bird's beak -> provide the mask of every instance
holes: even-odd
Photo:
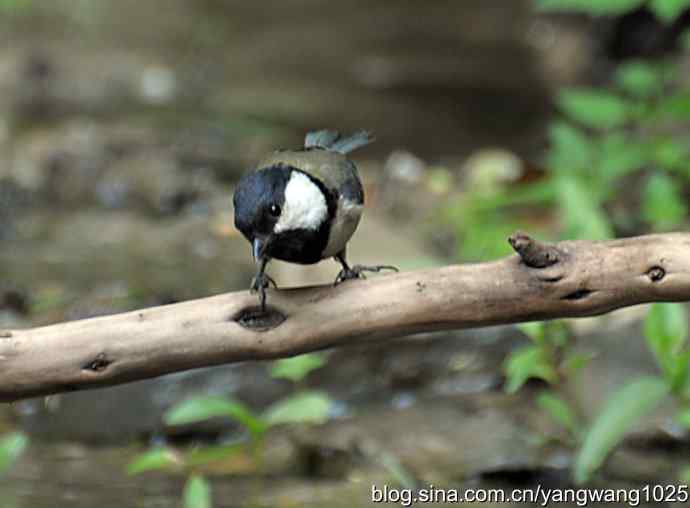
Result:
[[[255,237],[253,241],[252,248],[252,253],[254,260],[259,261],[264,256],[266,243],[266,239]]]

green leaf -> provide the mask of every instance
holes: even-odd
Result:
[[[668,170],[683,169],[687,163],[689,150],[687,141],[665,138],[657,140],[653,143],[653,157],[655,162],[662,168]]]
[[[590,362],[593,358],[593,354],[587,354],[574,352],[567,355],[563,361],[561,366],[566,375],[567,376],[571,376],[576,374]]]
[[[227,398],[212,396],[204,396],[186,400],[170,409],[164,416],[164,421],[169,425],[181,425],[195,423],[217,417],[228,417],[246,426],[250,433],[256,436],[261,434],[266,430],[266,426],[248,407],[241,403]]]
[[[11,466],[22,454],[27,447],[29,442],[28,437],[23,433],[19,432],[15,432],[4,436],[0,440],[0,475],[4,474]]]
[[[538,396],[536,401],[538,406],[547,413],[558,423],[567,430],[573,437],[578,437],[581,431],[579,422],[574,412],[566,401],[562,398],[551,392],[544,391]]]
[[[578,179],[567,175],[559,175],[557,182],[561,208],[566,227],[566,235],[571,238],[594,240],[610,239],[613,235],[611,224],[601,208],[592,196],[590,188]]]
[[[671,352],[677,352],[683,347],[687,340],[688,336],[688,318],[686,306],[680,303],[653,303],[646,317],[644,325],[644,330],[646,338],[652,344],[655,351],[660,351],[664,354]]]
[[[672,356],[671,367],[667,375],[672,391],[682,397],[687,398],[690,393],[690,350],[686,350]]]
[[[537,346],[527,346],[511,353],[506,360],[504,367],[507,379],[505,390],[509,393],[515,393],[529,378],[537,378],[553,384],[557,379],[557,373],[550,360],[546,352],[541,348]]]
[[[574,468],[574,478],[577,485],[587,482],[595,471],[600,468],[607,456],[633,426],[640,419],[656,407],[668,394],[668,389],[665,382],[661,378],[644,377],[627,384],[612,395],[585,435],[583,444],[576,457]]]
[[[585,133],[570,123],[560,121],[552,124],[549,129],[550,144],[550,148],[548,156],[548,164],[551,169],[557,171],[568,171],[583,172],[587,170],[592,164],[594,153],[594,148],[592,143]]]
[[[649,156],[647,148],[642,144],[625,136],[618,132],[604,135],[599,144],[599,156],[596,168],[602,180],[616,184],[616,180],[620,177],[641,169],[649,162]]]
[[[288,423],[322,423],[327,421],[330,409],[332,405],[332,401],[328,395],[320,391],[305,391],[288,398],[279,401],[269,407],[264,415],[264,419],[270,425],[274,425]]]
[[[271,370],[271,376],[275,378],[284,378],[292,381],[297,382],[305,378],[310,372],[323,366],[326,362],[322,354],[316,353],[309,353],[289,358],[279,360],[273,363]]]
[[[588,127],[603,129],[609,129],[623,125],[628,119],[631,109],[628,103],[622,98],[614,94],[595,89],[573,88],[561,91],[557,99],[560,109],[572,119]]]
[[[687,379],[688,367],[687,362],[688,354],[680,352],[687,341],[688,333],[687,311],[684,305],[677,303],[654,303],[647,315],[644,324],[644,332],[648,347],[652,350],[659,365],[665,376],[674,389],[680,389]]]
[[[618,85],[627,92],[638,97],[646,98],[661,91],[663,86],[663,77],[661,72],[654,66],[648,63],[641,61],[633,61],[628,63],[623,64],[617,69],[615,78]]]
[[[138,456],[131,462],[127,465],[127,474],[134,475],[149,471],[170,469],[183,465],[182,458],[169,448],[163,447],[156,447]]]
[[[683,90],[675,94],[665,97],[659,101],[658,109],[658,113],[662,118],[666,117],[670,119],[682,120],[686,120],[690,119],[690,92]]]
[[[645,0],[537,0],[537,9],[545,11],[554,11],[581,12],[596,16],[605,15],[617,15],[626,13],[631,11],[643,4]]]
[[[207,446],[194,449],[187,453],[185,460],[185,464],[189,467],[194,467],[206,465],[206,464],[223,460],[236,454],[246,449],[245,443],[234,443],[229,445]]]
[[[690,408],[686,408],[682,410],[681,410],[676,417],[676,421],[681,425],[687,429],[690,429]]]
[[[526,322],[517,324],[517,328],[530,338],[535,344],[543,344],[545,340],[545,323],[542,321],[534,321],[530,322]]]
[[[545,338],[547,339],[548,343],[557,348],[562,348],[567,345],[570,338],[570,332],[565,322],[558,320],[552,320],[545,322]]]
[[[670,176],[664,173],[655,173],[649,177],[644,189],[642,199],[642,215],[645,220],[651,224],[658,230],[666,230],[671,229],[681,224],[685,217],[687,212],[687,208],[676,183]]]
[[[664,22],[669,23],[673,22],[686,8],[690,7],[690,0],[650,0],[649,6],[656,16]]]
[[[183,496],[184,504],[184,508],[212,508],[212,498],[210,485],[204,477],[197,475],[193,475],[188,480],[185,486]]]

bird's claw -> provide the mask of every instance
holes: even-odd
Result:
[[[336,278],[334,285],[336,285],[347,280],[365,278],[364,272],[375,272],[377,273],[383,270],[390,270],[396,272],[400,270],[392,265],[378,265],[372,266],[356,265],[350,268],[345,268],[341,270]]]
[[[273,278],[265,273],[261,273],[253,278],[250,287],[251,293],[258,292],[259,294],[260,305],[262,312],[265,311],[266,305],[266,289],[272,285],[277,289],[277,285]]]
[[[261,288],[265,289],[272,285],[273,287],[277,289],[277,284],[274,279],[265,273],[255,276],[252,280],[250,289],[253,291],[257,291]]]

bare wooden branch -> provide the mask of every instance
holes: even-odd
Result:
[[[336,287],[325,286],[268,291],[268,313],[259,313],[256,296],[244,291],[120,314],[29,329],[0,331],[0,401],[13,401],[27,397],[118,384],[182,370],[234,362],[284,357],[324,348],[386,339],[419,332],[476,327],[534,320],[597,315],[622,307],[654,301],[690,301],[690,234],[655,235],[601,242],[572,241],[549,245],[535,241],[520,232],[509,239],[518,254],[490,263],[458,265],[346,282]]]

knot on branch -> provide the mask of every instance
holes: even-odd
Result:
[[[106,353],[99,353],[94,359],[85,364],[81,369],[94,372],[100,372],[104,371],[107,367],[113,363],[113,360],[107,357]]]
[[[665,276],[666,272],[663,267],[659,266],[652,266],[646,273],[652,282],[658,282],[662,280]]]
[[[285,321],[286,316],[276,309],[268,306],[264,310],[260,307],[252,307],[244,309],[230,319],[235,321],[243,327],[254,331],[261,332],[275,328]]]
[[[545,268],[559,262],[564,259],[565,253],[556,247],[533,239],[527,234],[518,231],[509,237],[508,241],[526,265],[533,268]]]

